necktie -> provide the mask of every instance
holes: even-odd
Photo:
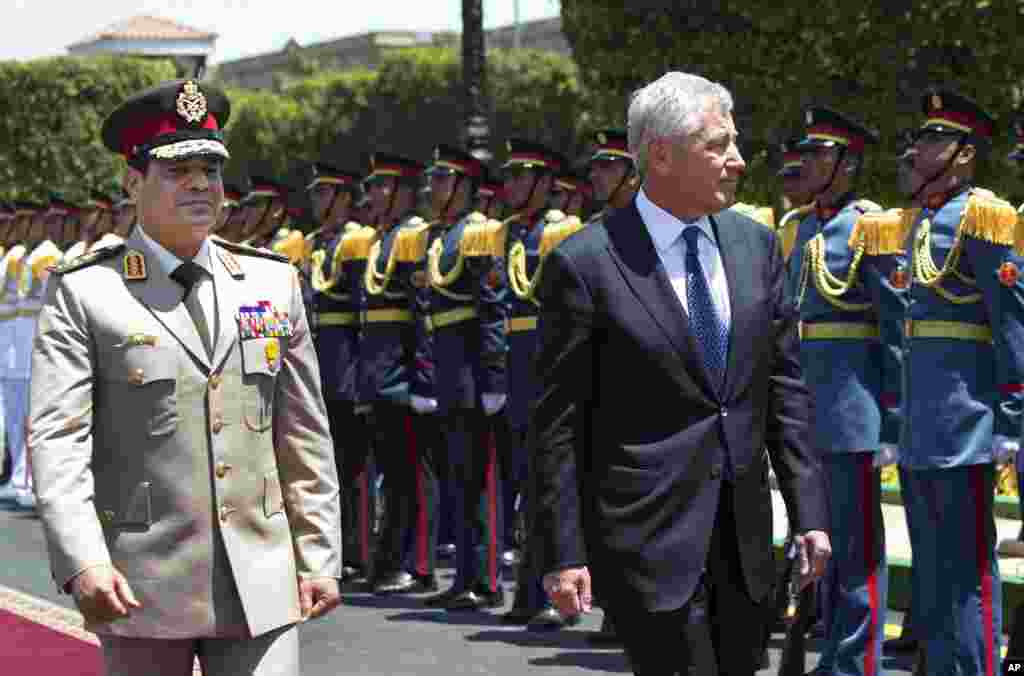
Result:
[[[193,261],[187,261],[178,266],[170,276],[173,280],[183,287],[184,293],[183,300],[206,350],[208,357],[212,357],[212,343],[209,329],[204,312],[199,302],[197,294],[193,292],[204,273],[201,267]]]
[[[708,281],[702,268],[698,254],[698,242],[702,231],[696,226],[689,226],[684,229],[683,234],[687,247],[685,259],[686,291],[690,322],[702,352],[703,360],[715,387],[720,389],[724,379],[728,344],[728,327],[716,308],[711,293]]]

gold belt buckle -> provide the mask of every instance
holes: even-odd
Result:
[[[913,319],[906,319],[904,328],[906,337],[913,337]]]

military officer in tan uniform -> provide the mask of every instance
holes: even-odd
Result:
[[[315,357],[294,268],[281,257],[208,237],[223,205],[222,163],[228,155],[220,130],[229,117],[229,102],[221,92],[192,81],[179,79],[135,95],[112,113],[103,126],[104,145],[128,159],[126,188],[136,199],[139,224],[122,245],[103,248],[60,267],[48,285],[32,359],[30,446],[36,495],[56,584],[74,597],[89,630],[99,635],[109,676],[191,676],[194,656],[199,658],[205,676],[299,674],[298,622],[322,615],[338,604],[341,557],[337,474]]]

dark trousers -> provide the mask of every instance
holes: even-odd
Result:
[[[424,459],[416,433],[422,429],[409,407],[389,402],[374,402],[373,432],[376,467],[384,476],[383,486],[385,515],[375,558],[375,576],[380,577],[404,570],[422,575],[432,574],[435,552],[420,544],[429,542],[430,520],[429,510],[430,496],[434,494],[436,481]]]
[[[439,415],[409,413],[409,425],[412,437],[410,441],[410,465],[414,467],[416,501],[415,522],[406,532],[403,547],[403,569],[421,576],[432,575],[436,567],[437,549],[440,519],[439,502],[439,465],[445,462],[446,446]]]
[[[375,501],[371,499],[372,487],[375,481],[370,462],[371,444],[369,424],[366,415],[355,413],[353,401],[327,399],[326,403],[329,425],[334,446],[341,497],[343,545],[344,564],[359,567],[365,572],[369,572],[372,548],[372,527],[375,517]]]
[[[705,573],[693,597],[681,608],[665,612],[653,612],[645,609],[631,599],[615,594],[606,610],[611,614],[637,676],[686,676],[691,673],[703,676],[752,676],[758,668],[762,651],[765,612],[764,605],[772,603],[770,597],[758,604],[749,596],[741,568],[736,534],[731,483],[723,482]]]
[[[498,490],[498,467],[494,428],[495,421],[500,415],[487,417],[478,409],[454,408],[444,413],[444,427],[447,444],[448,464],[455,498],[456,572],[454,588],[460,590],[476,587],[497,592],[501,575],[500,566],[502,522],[502,512]]]

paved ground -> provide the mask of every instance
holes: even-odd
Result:
[[[496,676],[530,674],[553,676],[592,673],[631,673],[620,649],[594,647],[587,642],[587,634],[598,629],[602,615],[598,609],[574,629],[557,633],[533,633],[500,625],[496,613],[450,613],[423,608],[416,597],[376,598],[366,594],[348,595],[344,606],[328,617],[301,627],[305,676],[341,676],[375,674],[398,676],[448,676],[454,674],[491,674]],[[34,515],[0,510],[0,584],[65,607],[74,607],[68,597],[58,594],[50,579],[42,532]],[[908,662],[886,658],[886,667],[891,674],[910,673]],[[771,646],[772,668],[762,673],[776,673],[782,636],[775,636]],[[806,663],[809,670],[818,661],[814,645]],[[443,570],[442,583],[450,582],[451,570]],[[899,623],[900,616],[891,614],[889,623]],[[3,640],[0,636],[0,664],[3,656]]]

